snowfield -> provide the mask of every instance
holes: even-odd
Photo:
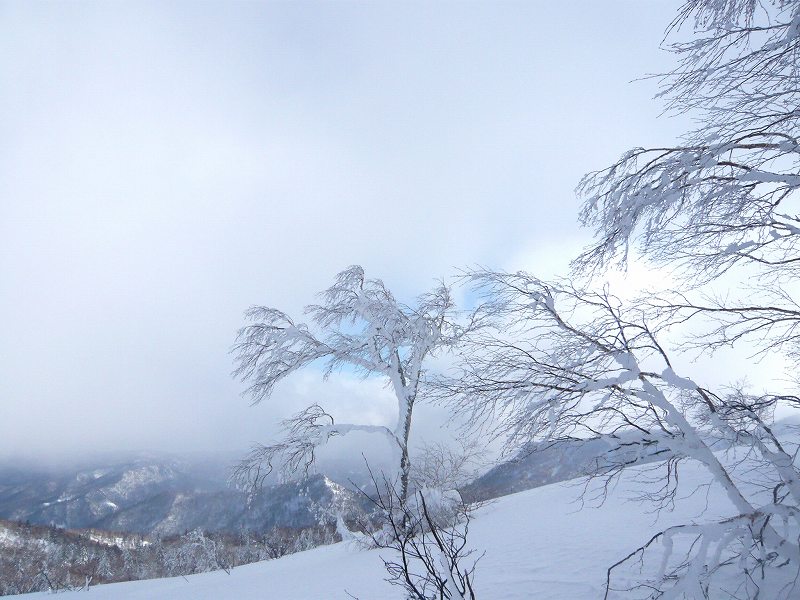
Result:
[[[577,600],[603,598],[607,567],[646,541],[652,534],[668,525],[735,514],[733,508],[719,488],[697,488],[710,478],[699,465],[692,463],[683,468],[681,480],[682,493],[673,512],[651,513],[646,506],[629,500],[642,486],[634,481],[646,467],[629,468],[602,506],[581,506],[577,500],[582,487],[574,483],[555,484],[503,497],[477,511],[471,524],[469,541],[486,554],[478,564],[476,583],[478,598],[484,600]],[[384,581],[385,572],[380,557],[381,551],[360,549],[352,543],[340,543],[264,562],[237,567],[229,575],[222,571],[175,578],[111,584],[90,588],[90,598],[114,600],[152,600],[156,599],[199,600],[226,598],[242,600],[272,598],[283,600],[374,599],[402,599],[402,592]]]

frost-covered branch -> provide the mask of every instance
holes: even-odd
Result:
[[[660,263],[681,265],[693,279],[708,280],[740,263],[756,264],[767,268],[779,266],[796,272],[800,266],[799,242],[800,238],[800,176],[797,171],[800,154],[797,131],[774,130],[783,123],[777,123],[770,128],[728,139],[720,139],[714,133],[700,143],[681,147],[631,150],[610,168],[585,176],[577,189],[586,201],[580,216],[582,224],[595,229],[597,241],[575,263],[579,270],[595,269],[615,260],[627,261],[631,244],[636,243],[641,253]]]
[[[762,286],[748,290],[747,301],[733,300],[726,296],[697,293],[695,300],[682,293],[673,292],[658,298],[642,299],[642,303],[650,313],[674,325],[696,324],[692,334],[681,344],[683,349],[706,353],[741,344],[749,347],[754,356],[763,356],[770,353],[781,352],[793,359],[800,357],[800,305],[788,291],[777,286]]]
[[[797,539],[775,525],[768,511],[791,516],[797,514],[800,473],[791,453],[768,425],[770,405],[792,398],[717,394],[679,372],[659,339],[670,319],[648,321],[648,306],[627,307],[606,290],[591,291],[567,282],[545,282],[524,273],[478,272],[471,277],[486,300],[483,307],[494,326],[471,335],[463,351],[461,369],[450,378],[439,381],[439,397],[476,420],[500,420],[495,431],[517,445],[534,441],[547,442],[590,437],[606,440],[609,450],[590,475],[604,479],[600,498],[625,467],[662,458],[638,476],[647,479],[647,489],[640,497],[661,508],[671,506],[676,493],[680,461],[689,459],[699,461],[741,515],[749,515],[751,544],[724,542],[738,547],[744,561],[754,546],[771,558],[771,564],[787,563],[795,569],[800,562]],[[773,492],[775,507],[769,509],[742,486],[736,463],[724,464],[711,446],[717,443],[722,448],[749,445],[764,474],[764,485]],[[685,566],[690,578],[696,578],[696,553]]]
[[[607,291],[589,292],[565,283],[547,283],[523,273],[480,272],[473,275],[474,282],[487,297],[484,307],[498,323],[496,329],[471,336],[465,349],[460,371],[439,383],[439,395],[461,412],[467,412],[473,419],[500,418],[497,433],[520,445],[534,439],[547,441],[595,436],[606,437],[610,444],[631,444],[630,432],[636,431],[639,446],[643,452],[668,449],[673,455],[692,458],[704,464],[727,492],[732,501],[742,513],[755,510],[732,481],[729,474],[709,448],[699,428],[686,417],[687,408],[707,415],[717,410],[706,392],[690,379],[676,375],[669,356],[639,309],[627,309]]]
[[[233,374],[250,384],[246,392],[257,403],[269,398],[278,382],[295,372],[316,362],[324,363],[326,376],[342,367],[349,366],[364,375],[383,377],[390,386],[397,400],[396,422],[390,427],[334,424],[332,418],[318,406],[310,408],[284,423],[285,439],[275,444],[256,447],[236,472],[259,484],[273,469],[273,465],[282,464],[282,473],[305,472],[315,458],[314,450],[335,435],[342,435],[355,430],[380,433],[386,436],[397,455],[396,459],[402,496],[407,494],[410,468],[408,448],[412,411],[417,398],[426,359],[437,351],[452,347],[468,332],[480,326],[474,315],[461,322],[448,288],[444,283],[417,298],[416,307],[407,306],[397,301],[381,280],[366,278],[362,267],[354,266],[338,274],[333,285],[320,294],[320,303],[305,307],[312,324],[297,324],[282,311],[264,307],[252,307],[245,315],[252,323],[240,330],[234,349],[238,366]]]
[[[783,555],[765,546],[763,536],[765,528],[777,524],[784,537],[797,535],[799,514],[797,509],[776,504],[764,506],[755,513],[744,514],[710,523],[677,525],[658,532],[645,543],[609,567],[607,573],[605,598],[619,597],[614,592],[641,592],[635,597],[651,599],[708,598],[710,589],[738,590],[734,597],[757,598],[765,593],[776,600],[788,600],[795,597],[797,590],[796,580],[799,576],[796,555],[791,562]],[[620,572],[628,570],[627,577]],[[768,572],[768,584],[764,583]]]
[[[580,221],[596,230],[596,242],[575,262],[579,270],[595,269],[617,259],[627,260],[629,245],[636,243],[643,254],[661,263],[685,265],[684,275],[694,280],[710,279],[739,263],[749,263],[769,269],[777,267],[796,273],[800,263],[798,254],[800,162],[800,5],[797,1],[691,0],[686,3],[668,33],[677,33],[683,24],[694,22],[698,34],[693,39],[668,46],[682,58],[676,70],[660,77],[669,108],[676,111],[693,110],[703,127],[687,134],[680,146],[653,148],[633,148],[612,166],[584,177],[577,190],[585,200]]]
[[[233,469],[232,480],[240,487],[248,490],[252,493],[260,489],[274,472],[282,479],[290,479],[299,474],[304,477],[314,463],[317,449],[326,444],[332,437],[345,435],[354,431],[379,434],[386,437],[392,446],[398,446],[399,442],[389,428],[382,426],[355,424],[336,424],[332,416],[325,412],[323,408],[315,404],[290,418],[282,422],[283,437],[277,442],[269,445],[256,445]]]
[[[611,320],[612,305],[597,312],[588,295],[573,304],[583,337],[571,335],[578,359],[569,358],[563,326],[554,319],[558,336],[528,319],[522,330],[538,340],[527,345],[531,375],[514,389],[538,399],[519,402],[524,408],[542,400],[572,403],[571,414],[557,412],[549,421],[604,433],[604,428],[586,424],[604,417],[606,430],[611,424],[608,413],[643,435],[661,427],[673,452],[702,461],[741,514],[729,520],[708,524],[692,523],[662,531],[610,569],[607,593],[612,591],[611,572],[633,564],[639,572],[633,583],[614,588],[649,598],[765,597],[794,598],[798,589],[798,512],[800,493],[797,452],[772,426],[775,406],[800,407],[793,394],[749,394],[739,387],[719,394],[677,373],[656,338],[669,326],[703,324],[680,349],[708,354],[722,347],[744,344],[758,354],[784,352],[794,363],[800,354],[800,314],[794,288],[800,272],[800,3],[796,0],[688,0],[666,32],[669,39],[686,26],[694,30],[688,40],[667,43],[681,61],[672,72],[658,76],[669,112],[691,112],[700,125],[675,144],[629,150],[613,165],[585,176],[576,190],[585,202],[579,220],[596,231],[594,243],[573,263],[575,275],[591,278],[613,263],[627,264],[633,250],[653,264],[670,267],[684,287],[656,298],[646,297]],[[696,288],[736,273],[744,273],[749,286],[740,293],[701,293]],[[602,342],[638,367],[625,375],[606,355],[606,349],[591,340]],[[711,450],[711,444],[746,457],[724,465]],[[644,557],[660,546],[660,568],[647,572]],[[545,429],[543,416],[530,432],[542,435],[559,427]],[[587,374],[595,380],[581,397],[578,389]],[[604,342],[612,331],[620,332],[614,344]],[[547,364],[549,378],[541,377]]]

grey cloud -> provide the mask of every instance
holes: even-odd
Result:
[[[347,396],[348,383],[288,383],[270,406],[249,407],[231,377],[228,351],[247,305],[272,304],[295,314],[344,267],[357,262],[402,295],[413,296],[463,264],[507,264],[530,249],[581,239],[572,189],[581,173],[606,164],[627,146],[672,138],[681,125],[654,120],[653,85],[626,83],[667,63],[656,47],[673,3],[588,3],[547,5],[536,3],[66,3],[0,3],[0,272],[0,454],[49,454],[145,447],[204,449],[243,447],[270,434],[287,409],[307,403],[306,393],[333,401]]]

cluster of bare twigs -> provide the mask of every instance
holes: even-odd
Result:
[[[376,510],[376,518],[370,523],[362,523],[362,527],[373,547],[392,551],[391,555],[381,557],[388,574],[387,582],[403,588],[410,600],[473,600],[477,598],[474,587],[476,565],[481,556],[467,542],[472,508],[457,499],[452,498],[434,507],[424,491],[419,490],[410,498],[402,498],[395,483],[383,477],[380,482],[372,475],[374,492],[365,495]]]
[[[361,266],[353,266],[338,274],[334,284],[321,294],[322,303],[305,307],[313,325],[297,324],[286,314],[274,308],[253,307],[245,315],[252,323],[241,329],[233,350],[239,363],[234,375],[250,383],[247,391],[255,404],[269,397],[277,383],[290,374],[317,361],[326,361],[326,375],[344,366],[349,366],[364,375],[384,378],[395,394],[398,406],[397,421],[393,427],[334,423],[333,418],[318,405],[312,406],[284,422],[285,438],[275,444],[255,447],[236,469],[235,478],[245,485],[258,487],[278,464],[284,476],[305,472],[314,461],[316,449],[334,436],[356,431],[376,433],[384,437],[395,454],[400,476],[401,495],[407,495],[411,465],[408,448],[412,414],[426,360],[439,350],[452,347],[467,333],[480,325],[474,316],[458,321],[449,286],[442,284],[430,292],[419,296],[415,308],[399,303],[380,279],[367,279]]]

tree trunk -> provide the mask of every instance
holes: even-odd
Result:
[[[412,414],[413,406],[415,398],[409,398],[407,402],[407,409],[403,423],[401,446],[400,481],[400,498],[403,503],[407,500],[411,466],[408,448],[408,443],[411,425]]]

